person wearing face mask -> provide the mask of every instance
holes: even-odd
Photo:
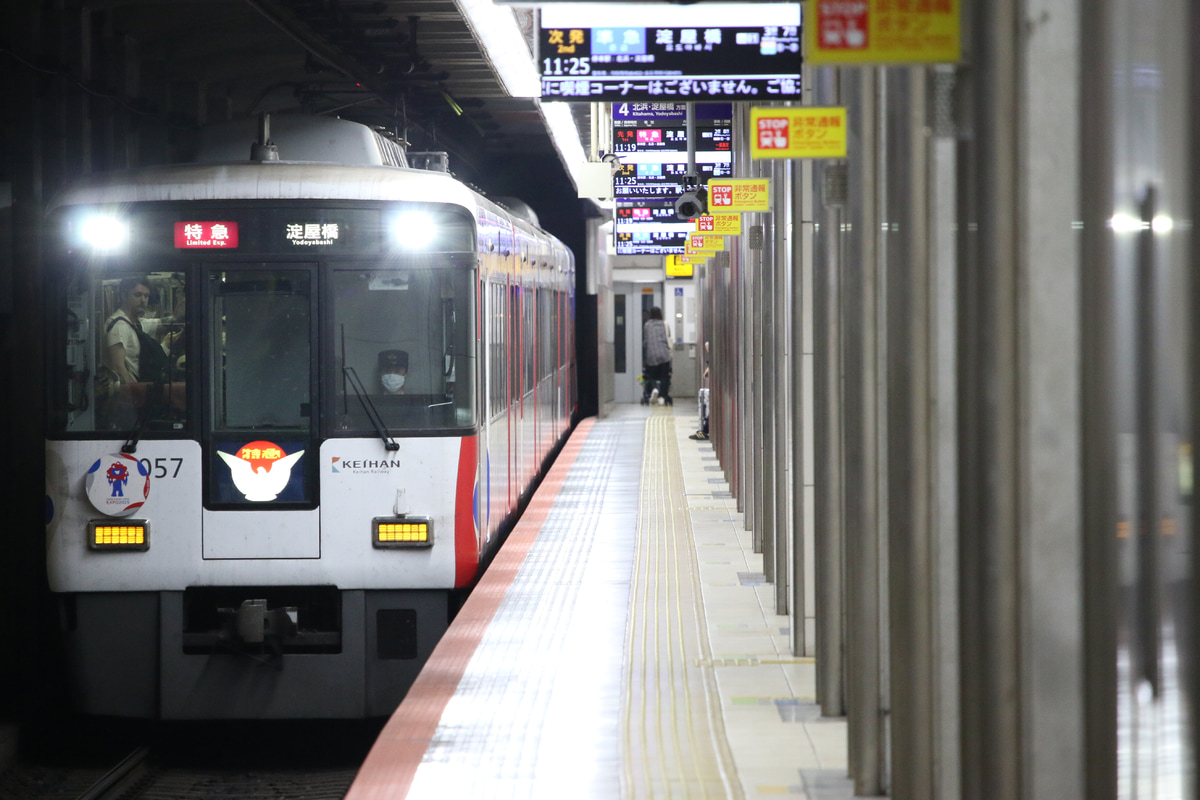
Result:
[[[404,386],[409,364],[409,357],[407,352],[402,350],[386,350],[379,353],[378,360],[382,388],[385,395],[396,395],[404,393]]]

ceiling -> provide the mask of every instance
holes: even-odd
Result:
[[[330,114],[380,127],[408,143],[411,150],[444,150],[450,153],[451,170],[469,177],[488,169],[499,158],[544,156],[560,166],[536,99],[509,97],[454,0],[91,0],[84,7],[104,29],[106,41],[136,48],[141,84],[167,81],[169,94],[195,93],[195,116],[212,120],[285,111]],[[513,8],[525,36],[527,58],[534,19],[533,9]]]

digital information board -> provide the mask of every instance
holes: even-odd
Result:
[[[615,220],[614,224],[615,246],[617,255],[655,254],[683,254],[688,235],[695,227],[694,222],[676,219],[673,203],[685,191],[684,180],[688,168],[686,128],[686,105],[682,103],[629,102],[613,104],[613,148],[621,163],[614,175]],[[699,186],[732,174],[732,106],[728,103],[698,103],[694,105],[696,145],[695,154]]]
[[[538,57],[542,98],[550,100],[612,102],[639,100],[662,101],[683,100],[793,100],[801,96],[801,16],[800,3],[708,3],[682,6],[674,5],[615,3],[601,5],[557,3],[541,7]]]

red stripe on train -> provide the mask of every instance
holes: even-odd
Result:
[[[455,497],[455,588],[463,588],[474,580],[479,564],[480,550],[474,511],[474,497],[476,477],[478,470],[478,437],[463,437],[460,449]]]

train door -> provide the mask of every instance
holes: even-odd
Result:
[[[319,529],[315,512],[300,518],[288,517],[285,530],[281,515],[270,513],[285,509],[315,509],[318,499],[316,456],[319,450],[314,422],[315,375],[314,336],[316,318],[314,264],[225,264],[205,271],[204,342],[205,396],[203,400],[206,479],[204,546],[206,558],[320,557]]]

